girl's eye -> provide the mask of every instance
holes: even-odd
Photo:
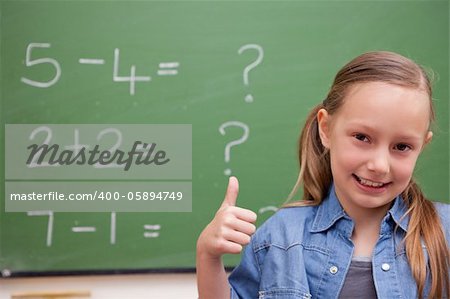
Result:
[[[355,138],[361,141],[365,142],[369,142],[369,140],[367,136],[363,134],[359,133],[356,133],[352,136]]]
[[[406,144],[401,143],[396,145],[395,144],[395,149],[399,151],[404,152],[412,149],[411,146],[410,146]]]

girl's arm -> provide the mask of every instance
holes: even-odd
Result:
[[[222,262],[221,257],[217,258],[211,258],[206,255],[199,252],[201,250],[197,249],[196,269],[197,271],[197,284],[199,297],[200,299],[219,298],[230,298],[230,290],[228,285],[227,276]]]
[[[239,254],[244,246],[250,242],[250,236],[255,232],[256,228],[254,224],[257,216],[254,212],[242,208],[236,207],[236,201],[238,194],[238,180],[234,177],[230,177],[227,190],[224,201],[213,219],[207,226],[200,235],[197,242],[197,257],[196,261],[197,277],[197,285],[200,299],[221,298],[230,298],[230,290],[225,270],[222,261],[222,254]]]

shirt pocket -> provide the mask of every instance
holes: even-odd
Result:
[[[261,279],[259,287],[259,298],[304,298],[308,299],[312,298],[309,287],[304,265],[303,248],[300,243],[296,242],[289,244],[272,243],[258,251],[259,256],[256,258],[260,261]],[[265,255],[263,259],[261,255]]]
[[[308,293],[300,290],[287,288],[278,288],[280,289],[275,289],[263,291],[259,291],[259,299],[295,299],[299,298],[304,299],[310,299],[312,298],[311,294]]]

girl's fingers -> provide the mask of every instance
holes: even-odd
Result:
[[[234,222],[231,223],[230,228],[234,229],[236,231],[241,232],[249,236],[253,235],[255,233],[256,229],[255,225],[253,225],[253,224],[239,219],[235,219]]]
[[[257,214],[254,212],[250,210],[238,207],[233,207],[231,210],[234,215],[238,218],[244,221],[253,223],[255,222],[257,218]]]
[[[251,237],[248,235],[238,231],[229,230],[224,234],[224,238],[229,241],[241,245],[246,245],[250,243]]]
[[[226,239],[223,239],[215,243],[214,247],[215,255],[220,256],[224,254],[237,254],[241,252],[243,247],[243,246],[239,244],[236,242],[230,241]]]
[[[232,254],[239,254],[242,250],[242,245],[232,242],[226,242],[225,247],[225,253]]]

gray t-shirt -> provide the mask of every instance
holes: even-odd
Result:
[[[351,263],[350,267],[348,271],[339,297],[340,299],[355,298],[373,299],[377,299],[376,290],[374,284],[372,270],[372,263],[370,257],[353,257]]]

